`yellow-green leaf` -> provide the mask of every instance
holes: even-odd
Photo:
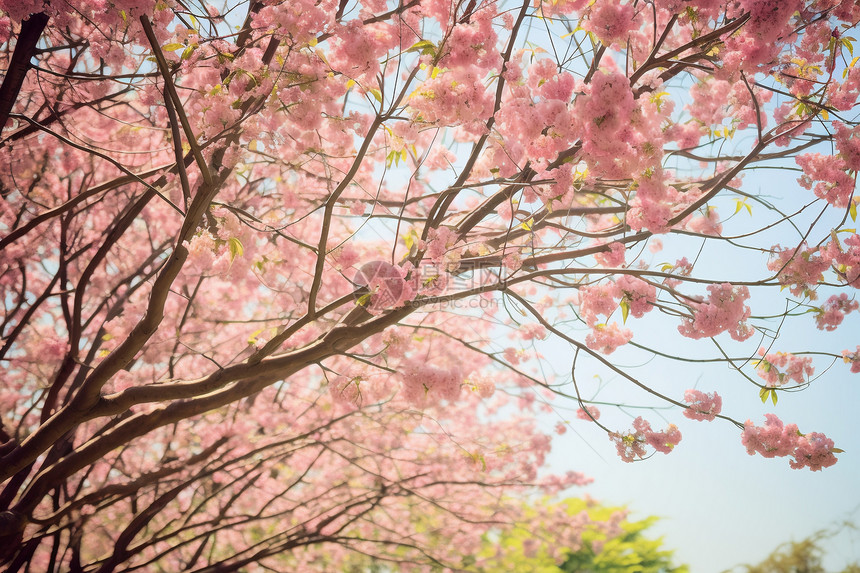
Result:
[[[436,46],[432,41],[426,40],[421,40],[413,45],[405,51],[406,53],[415,52],[420,52],[424,55],[434,56],[436,51]]]
[[[849,207],[849,214],[852,220],[852,221],[856,221],[857,217],[857,203],[856,201],[852,199],[852,200]]]
[[[629,303],[627,297],[623,297],[620,302],[619,305],[621,309],[622,313],[623,323],[627,324],[626,323],[629,313]]]
[[[368,92],[372,94],[374,97],[379,103],[383,103],[383,100],[382,95],[380,90],[375,88],[369,88]]]
[[[247,341],[248,345],[252,345],[256,344],[258,340],[258,336],[265,330],[263,329],[259,329],[250,335]]]
[[[186,48],[185,44],[179,43],[168,43],[161,47],[165,51],[175,51],[181,49]]]
[[[371,296],[371,293],[366,293],[358,298],[356,302],[357,306],[366,306],[370,300]]]
[[[244,248],[239,238],[233,237],[228,240],[228,249],[230,253],[231,262],[238,256],[242,256],[244,253]]]

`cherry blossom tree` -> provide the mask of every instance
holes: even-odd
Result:
[[[690,419],[724,424],[753,455],[788,457],[791,467],[818,470],[834,464],[839,450],[827,436],[768,414],[764,422],[727,415],[716,387],[673,392],[616,357],[634,356],[726,366],[763,401],[807,387],[824,370],[860,373],[860,348],[785,348],[779,335],[788,328],[827,333],[856,318],[860,236],[849,226],[856,217],[855,180],[860,164],[860,133],[853,109],[860,94],[860,71],[850,35],[860,19],[860,5],[850,0],[527,0],[288,0],[196,2],[184,0],[0,0],[0,128],[0,286],[3,304],[0,403],[0,561],[11,570],[126,571],[334,570],[360,554],[406,566],[468,568],[485,532],[515,521],[514,496],[549,494],[587,480],[581,475],[549,476],[543,468],[552,441],[541,414],[568,399],[581,423],[601,427],[625,462],[671,451],[682,439],[679,426],[624,414],[639,400],[657,399]],[[598,370],[629,385],[625,407],[586,393],[580,373]],[[765,190],[743,185],[745,174],[790,172],[793,189]],[[551,341],[564,349],[568,374],[541,371],[541,349]],[[755,263],[715,274],[708,248],[722,259]],[[669,336],[653,336],[654,325],[669,325]]]

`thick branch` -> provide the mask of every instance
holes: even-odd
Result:
[[[49,19],[45,13],[31,14],[28,19],[22,22],[15,49],[8,69],[0,89],[0,133],[5,126],[15,102],[22,87],[39,39],[47,24]]]

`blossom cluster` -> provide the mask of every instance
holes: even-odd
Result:
[[[420,407],[438,403],[443,400],[454,401],[460,394],[464,378],[463,373],[456,367],[446,368],[423,363],[417,360],[411,360],[400,369],[400,377],[402,384],[402,396],[409,404]]]
[[[815,317],[817,327],[821,330],[833,331],[842,323],[846,315],[860,308],[860,303],[854,299],[850,299],[846,293],[841,293],[838,295],[831,295],[818,311]]]
[[[745,322],[751,313],[750,308],[743,303],[750,297],[747,286],[734,286],[728,283],[707,286],[709,293],[707,301],[690,303],[693,313],[692,319],[687,319],[677,328],[682,335],[695,339],[715,336],[723,332],[728,331],[733,339],[742,341],[752,336],[754,330]]]
[[[662,432],[652,430],[650,423],[641,417],[637,417],[633,423],[634,431],[625,434],[613,433],[609,434],[610,439],[615,443],[617,452],[623,461],[632,462],[645,457],[647,453],[646,445],[657,451],[668,455],[681,439],[680,430],[672,423]]]
[[[844,350],[842,352],[843,361],[846,363],[850,363],[851,365],[850,371],[853,373],[860,373],[860,346],[857,346],[856,351]]]
[[[690,389],[685,392],[684,399],[690,406],[682,413],[688,418],[700,421],[712,421],[721,412],[722,406],[722,399],[716,392],[706,393],[694,389]]]
[[[782,284],[790,287],[790,292],[796,296],[804,295],[814,300],[816,296],[814,286],[823,278],[823,274],[830,266],[830,260],[824,256],[822,250],[808,247],[804,243],[794,248],[776,245],[772,247],[772,257],[767,264],[768,269],[778,274],[778,280]]]
[[[814,373],[811,357],[801,357],[790,353],[780,352],[766,354],[765,348],[760,348],[758,352],[761,357],[756,367],[759,377],[765,380],[768,387],[782,386],[790,381],[800,384],[807,383]]]
[[[806,467],[813,471],[817,471],[835,464],[837,460],[834,454],[834,442],[823,434],[815,432],[804,434],[800,433],[796,424],[784,424],[775,414],[765,414],[766,420],[764,426],[755,426],[751,420],[746,421],[742,437],[742,442],[750,455],[758,453],[767,458],[791,456],[790,465],[794,470]]]

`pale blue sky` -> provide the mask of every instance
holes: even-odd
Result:
[[[780,394],[778,405],[760,403],[757,388],[724,364],[704,365],[656,359],[645,363],[644,354],[618,351],[610,357],[615,365],[640,366],[631,370],[643,381],[679,400],[687,387],[719,392],[723,399],[723,414],[762,425],[765,413],[775,413],[787,423],[796,422],[802,432],[818,431],[827,434],[843,451],[836,465],[819,472],[789,469],[787,458],[767,459],[746,454],[737,429],[726,421],[698,422],[684,418],[679,410],[630,411],[630,416],[643,415],[656,428],[666,426],[658,412],[680,427],[684,439],[670,455],[657,454],[645,461],[629,464],[619,460],[604,432],[560,409],[559,414],[569,420],[578,435],[570,432],[556,440],[551,465],[556,470],[581,469],[596,481],[582,491],[609,504],[627,504],[636,516],[657,515],[663,519],[652,531],[665,536],[665,546],[676,550],[677,561],[689,563],[693,572],[718,572],[744,562],[759,562],[781,543],[802,538],[844,519],[855,519],[860,526],[860,425],[855,407],[860,403],[860,374],[852,374],[842,361],[816,358],[816,378],[804,391]],[[822,350],[836,353],[860,344],[860,316],[854,312],[833,334],[816,330],[811,314],[787,320],[772,351]],[[708,241],[694,274],[735,280],[767,277],[763,255],[751,252],[746,259],[715,241]],[[628,321],[638,339],[665,351],[716,357],[718,352],[708,339],[693,342],[682,338],[675,329],[678,322],[651,314],[646,321]],[[593,366],[585,366],[578,375],[584,396],[600,388],[596,400],[654,403],[622,379]],[[743,189],[785,198],[787,203],[810,200],[812,194],[796,184],[797,173],[767,171],[748,175]],[[847,532],[825,543],[828,570],[840,570],[846,563],[860,559],[860,532]],[[778,313],[789,293],[771,288],[753,292],[753,313],[767,309]],[[569,372],[571,351],[563,344],[551,343],[544,351],[557,373]],[[723,334],[717,339],[736,356],[752,354],[759,345],[756,337],[738,345]],[[629,428],[632,417],[604,406],[601,421],[619,430]],[[744,212],[724,232],[763,221],[764,209],[754,206],[752,219]],[[785,227],[767,238],[786,244],[792,237]],[[832,229],[825,218],[810,242],[815,243]],[[667,251],[653,256],[655,261],[673,260],[671,241],[666,239]],[[726,216],[733,212],[730,201],[720,213]],[[757,380],[752,365],[743,370]],[[586,382],[597,373],[602,383]],[[761,239],[757,244],[767,247],[772,243]]]

